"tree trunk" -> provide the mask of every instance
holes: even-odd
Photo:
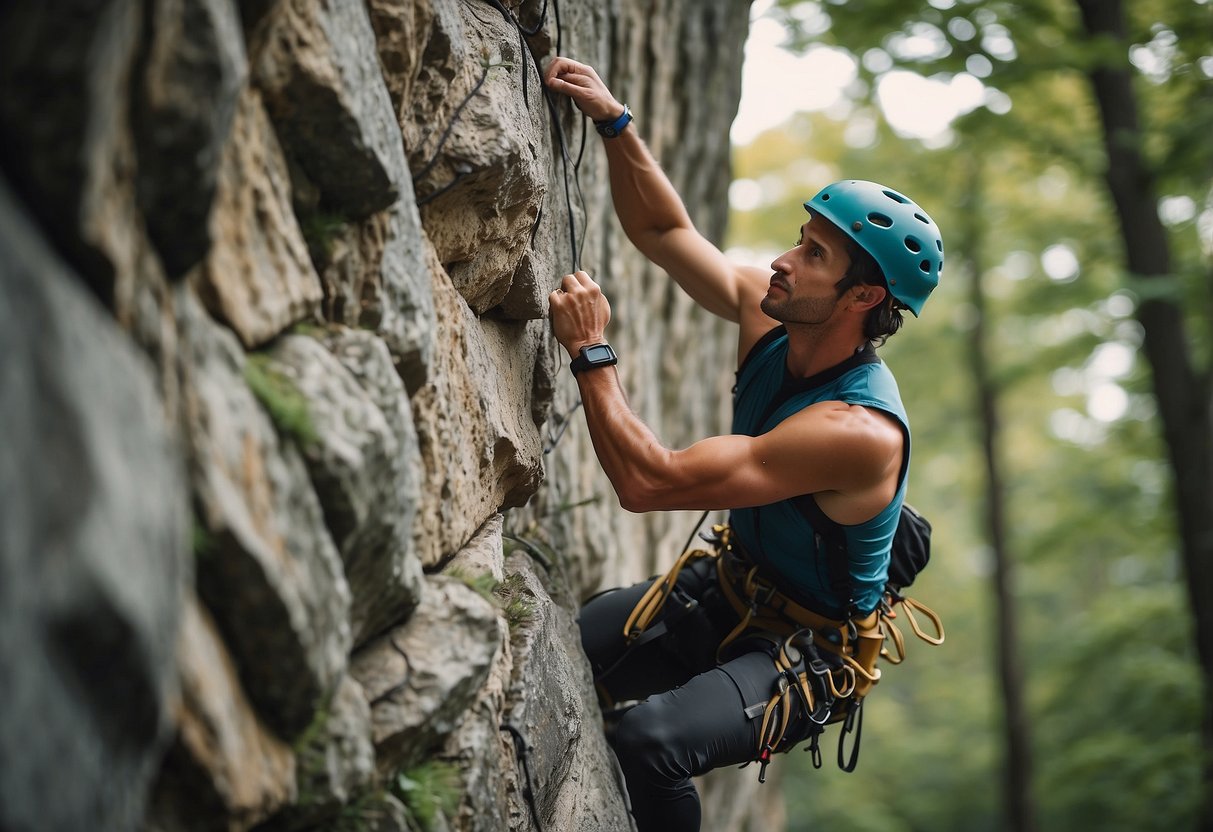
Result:
[[[1208,379],[1193,368],[1181,309],[1175,300],[1157,297],[1142,301],[1136,314],[1144,330],[1144,352],[1152,367],[1153,385],[1171,463],[1183,561],[1191,607],[1195,619],[1197,648],[1207,691],[1213,691],[1213,611],[1206,602],[1213,593],[1213,434]],[[1101,116],[1108,162],[1106,180],[1121,228],[1129,276],[1139,280],[1161,280],[1170,277],[1170,254],[1167,236],[1158,215],[1154,176],[1140,152],[1141,132],[1127,56],[1123,63],[1095,66],[1088,74]],[[1114,39],[1123,46],[1122,55],[1128,55],[1123,0],[1076,0],[1089,38]],[[1204,696],[1203,743],[1206,752],[1204,777],[1206,801],[1200,828],[1213,832],[1213,697]]]
[[[991,377],[986,325],[987,321],[982,275],[980,213],[982,173],[980,160],[973,156],[967,216],[972,219],[963,233],[961,257],[972,273],[971,299],[976,315],[970,338],[970,352],[986,476],[986,528],[993,559],[998,673],[1003,696],[1006,757],[1003,789],[1007,826],[1015,832],[1036,832],[1037,817],[1032,788],[1032,759],[1030,729],[1024,694],[1025,683],[1020,651],[1011,554],[1007,543],[1005,502],[1000,447],[1001,431],[998,392]]]

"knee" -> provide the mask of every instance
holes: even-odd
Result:
[[[625,773],[633,774],[644,771],[649,778],[655,776],[675,781],[690,776],[689,763],[681,758],[680,750],[685,743],[679,725],[679,713],[658,698],[634,707],[623,716],[613,734],[612,745]]]

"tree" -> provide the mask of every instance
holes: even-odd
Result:
[[[1087,178],[1102,177],[1111,205],[1092,203],[1089,210],[1104,215],[1119,228],[1122,282],[1133,294],[1170,467],[1181,558],[1206,690],[1213,691],[1213,612],[1202,602],[1213,588],[1213,416],[1210,409],[1208,247],[1203,252],[1195,229],[1213,222],[1213,208],[1191,221],[1198,208],[1173,210],[1178,205],[1198,206],[1207,199],[1213,160],[1207,137],[1213,127],[1213,61],[1213,6],[1192,0],[1159,0],[1135,4],[1129,14],[1120,0],[1033,0],[963,3],[935,0],[929,6],[897,0],[863,4],[785,3],[791,24],[845,46],[861,58],[862,74],[874,92],[882,74],[895,67],[910,67],[936,77],[979,76],[991,91],[986,100],[1005,110],[1004,92],[1020,106],[1027,96],[1055,93],[1074,77],[1086,80],[1088,102],[1068,110],[1060,97],[1053,120],[1004,118],[1006,137],[1051,154]],[[1213,696],[1204,700],[1205,795],[1213,795]],[[1204,812],[1203,829],[1213,829],[1213,797]],[[1163,221],[1160,207],[1172,214],[1172,228]]]

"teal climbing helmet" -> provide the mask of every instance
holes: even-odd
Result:
[[[899,192],[879,184],[860,180],[843,180],[827,186],[803,205],[806,209],[822,215],[869,253],[882,269],[893,297],[918,316],[927,298],[938,283],[943,264],[943,243],[938,227],[922,208]]]

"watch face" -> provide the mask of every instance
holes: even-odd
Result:
[[[615,358],[613,351],[609,345],[603,344],[585,347],[582,353],[588,363],[593,365],[608,362]]]

